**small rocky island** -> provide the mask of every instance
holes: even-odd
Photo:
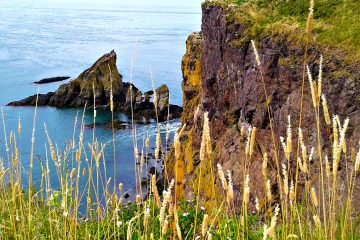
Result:
[[[70,79],[72,77],[66,76],[59,76],[57,77],[45,78],[38,81],[32,82],[35,84],[45,84],[49,83],[58,82]]]
[[[150,119],[155,119],[157,113],[159,121],[166,121],[169,114],[169,119],[179,118],[182,111],[182,107],[175,105],[169,104],[169,89],[165,84],[155,90],[157,98],[157,112],[153,100],[154,91],[148,91],[143,94],[139,89],[132,84],[122,81],[122,76],[118,71],[116,64],[117,56],[114,50],[100,58],[88,69],[83,72],[75,79],[67,83],[62,85],[54,92],[50,92],[46,94],[39,94],[38,99],[38,106],[51,106],[61,108],[81,108],[85,106],[89,107],[93,107],[95,101],[95,107],[110,111],[110,104],[111,88],[112,92],[114,105],[114,111],[131,115],[131,102],[133,106],[134,119],[138,122],[148,123]],[[18,101],[10,102],[7,106],[35,106],[37,95],[34,95]]]

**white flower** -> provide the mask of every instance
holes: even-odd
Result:
[[[202,206],[199,208],[203,211],[205,211],[205,207],[203,206]]]
[[[187,217],[189,214],[190,213],[183,213],[183,217]]]
[[[116,224],[118,228],[122,225],[122,221],[117,221]]]

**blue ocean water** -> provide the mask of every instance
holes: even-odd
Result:
[[[6,103],[36,94],[38,86],[31,83],[42,78],[66,75],[75,78],[101,56],[113,49],[117,52],[119,72],[124,76],[124,81],[129,81],[132,56],[135,60],[133,82],[141,91],[152,89],[149,74],[151,66],[156,86],[166,83],[170,87],[172,103],[181,104],[182,100],[181,83],[182,79],[181,68],[181,58],[185,51],[185,40],[191,32],[200,30],[201,15],[200,0],[106,0],[102,1],[84,0],[71,1],[67,0],[56,1],[40,0],[0,0],[0,101],[5,117],[6,136],[11,130],[16,131],[19,116],[22,122],[23,130],[22,137],[17,139],[23,167],[25,174],[29,165],[34,107],[5,107]],[[59,109],[48,107],[39,107],[36,119],[34,181],[38,186],[41,174],[40,159],[45,159],[45,146],[46,138],[43,124],[46,123],[53,143],[62,150],[73,136],[74,122],[77,114],[82,115],[82,109]],[[130,130],[116,131],[116,144],[117,182],[123,182],[126,189],[134,189],[134,177],[133,143]],[[94,135],[99,142],[109,143],[105,151],[108,176],[113,174],[113,159],[111,143],[112,131],[98,127]],[[146,132],[150,135],[153,144],[157,125],[137,126],[138,140],[142,140]],[[60,83],[54,83],[39,86],[40,93],[56,90]],[[6,159],[4,132],[0,133],[0,156]],[[92,140],[92,129],[85,129],[85,145]],[[100,113],[97,121],[107,121],[111,116],[106,113]],[[92,123],[93,114],[89,111],[85,116],[85,123]],[[172,133],[180,126],[179,121],[173,121],[170,128]],[[53,188],[57,187],[57,177],[53,171]],[[75,128],[76,135],[80,130],[79,121]]]

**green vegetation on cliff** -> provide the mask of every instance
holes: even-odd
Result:
[[[223,6],[236,5],[236,10],[233,17],[242,21],[252,28],[247,34],[251,34],[254,38],[265,30],[279,31],[283,32],[289,30],[295,34],[294,30],[305,30],[307,25],[307,18],[309,13],[310,1],[306,0],[249,0],[218,0],[205,2],[204,4],[218,4]],[[356,0],[317,0],[314,4],[314,15],[313,30],[315,43],[324,43],[333,47],[341,47],[345,49],[358,51],[360,48],[360,1]]]

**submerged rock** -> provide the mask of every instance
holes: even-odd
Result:
[[[114,105],[114,111],[122,112],[128,114],[133,114],[135,119],[141,119],[142,122],[150,122],[150,119],[157,119],[161,121],[167,120],[169,107],[169,119],[179,118],[183,109],[179,106],[173,105],[169,105],[169,91],[167,86],[163,85],[156,90],[158,97],[158,111],[155,111],[154,103],[150,101],[153,91],[146,92],[144,97],[141,91],[132,84],[123,82],[122,77],[119,73],[116,64],[117,56],[114,50],[100,58],[88,69],[83,72],[74,80],[60,86],[57,91],[44,94],[34,95],[21,100],[9,103],[8,106],[34,106],[37,101],[38,106],[52,106],[60,108],[67,107],[73,108],[90,107],[94,105],[105,110],[110,110],[110,97],[112,92]]]

